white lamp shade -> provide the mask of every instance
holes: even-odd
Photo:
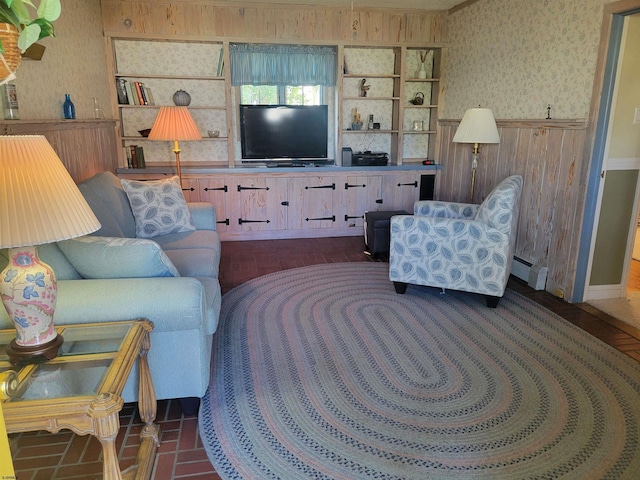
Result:
[[[454,136],[453,142],[460,143],[481,143],[485,144],[494,143],[500,143],[500,138],[494,116],[492,110],[487,108],[473,108],[466,111]]]
[[[161,107],[159,111],[148,138],[151,140],[165,140],[163,141],[201,140],[202,136],[200,133],[187,108],[182,106],[175,107]]]
[[[0,136],[0,248],[31,246],[72,238],[92,233],[100,228],[99,222],[59,158],[44,136]]]

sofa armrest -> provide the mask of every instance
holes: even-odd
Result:
[[[190,211],[194,223],[197,230],[216,230],[216,224],[217,220],[215,207],[211,203],[203,202],[188,202],[187,205]]]
[[[450,202],[432,201],[419,201],[414,203],[414,215],[433,217],[449,218],[474,219],[480,206],[475,204],[455,202]]]
[[[154,322],[154,331],[161,332],[200,329],[203,335],[213,334],[217,326],[217,318],[213,319],[206,311],[205,287],[198,279],[189,277],[179,277],[175,278],[159,277],[140,279],[96,279],[68,280],[58,282],[58,296],[54,320],[55,325],[104,322],[142,318],[146,318]]]

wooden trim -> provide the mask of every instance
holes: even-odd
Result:
[[[446,11],[437,11],[385,8],[374,9],[361,7],[352,10],[345,6],[296,5],[286,4],[244,4],[240,7],[234,2],[211,2],[204,0],[182,0],[169,3],[154,3],[142,0],[101,0],[104,36],[115,38],[160,39],[201,41],[243,41],[250,42],[324,44],[348,43],[356,45],[413,45],[417,47],[440,46],[446,42]],[[355,21],[358,28],[352,28]]]
[[[102,171],[114,171],[118,166],[118,142],[117,131],[118,121],[111,119],[97,120],[20,120],[8,122],[0,122],[0,130],[2,134],[15,135],[44,135],[65,166],[74,181],[80,182]]]
[[[0,129],[4,135],[41,134],[37,132],[42,132],[101,128],[115,127],[119,120],[113,119],[98,119],[94,120],[26,120],[0,121]]]
[[[466,0],[466,1],[451,8],[447,11],[447,15],[451,15],[463,9],[468,7],[473,4],[479,1],[480,0]]]
[[[533,128],[556,129],[560,129],[564,130],[571,129],[587,129],[587,120],[571,119],[496,119],[496,123],[498,127],[513,128]],[[442,126],[457,126],[461,120],[457,119],[441,119],[438,123]]]

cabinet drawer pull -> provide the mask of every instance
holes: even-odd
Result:
[[[237,191],[240,192],[244,190],[269,190],[269,187],[244,187],[240,185],[237,185]]]
[[[206,187],[205,186],[204,191],[208,192],[209,191],[221,191],[228,192],[228,188],[226,184],[222,187],[212,188]]]
[[[241,225],[245,223],[270,223],[270,220],[249,220],[240,218],[238,221],[239,225]]]
[[[329,185],[313,186],[305,186],[305,189],[331,189],[335,190],[335,183],[333,183]]]
[[[281,202],[281,205],[284,206],[289,206],[289,201],[285,201]]]
[[[309,221],[316,221],[329,220],[335,222],[335,215],[334,215],[330,217],[310,218],[308,218],[304,219],[308,222]]]
[[[383,199],[377,199],[376,198],[375,203],[379,204],[383,204]]]
[[[351,184],[345,183],[345,189],[354,188],[359,187],[366,188],[366,184],[361,184],[363,185],[357,184]]]
[[[224,224],[228,226],[230,223],[228,217],[227,219],[218,221],[216,223],[220,224]]]
[[[191,192],[195,190],[195,188],[191,187],[189,188],[182,188],[182,191],[191,191]]]
[[[346,222],[347,221],[351,219],[360,219],[365,217],[363,215],[357,216],[350,216],[345,214],[344,218]]]
[[[418,183],[416,179],[416,181],[412,183],[403,183],[405,184],[399,183],[397,185],[398,187],[403,186],[412,186],[416,188],[418,187]]]

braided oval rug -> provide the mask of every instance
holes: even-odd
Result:
[[[249,281],[224,295],[220,323],[214,338],[211,383],[201,405],[199,417],[200,434],[212,464],[223,479],[522,479],[526,478],[607,479],[640,479],[640,364],[613,349],[568,322],[509,289],[497,309],[488,309],[482,296],[410,286],[405,295],[397,295],[388,277],[388,264],[363,262],[312,266],[283,271]]]

